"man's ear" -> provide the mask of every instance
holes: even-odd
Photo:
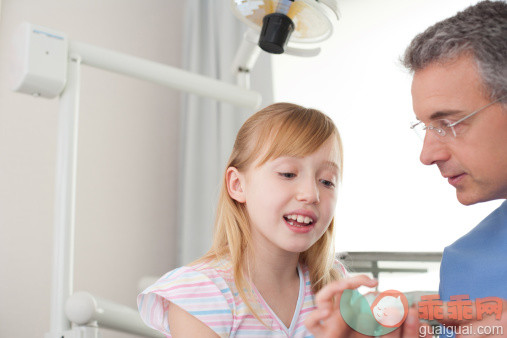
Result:
[[[246,203],[246,198],[244,188],[244,176],[234,167],[229,167],[226,172],[226,177],[227,189],[230,197],[240,203]]]

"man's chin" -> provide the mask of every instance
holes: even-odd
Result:
[[[484,194],[473,193],[458,189],[457,188],[456,193],[456,194],[458,201],[462,204],[467,206],[479,203],[484,202],[490,201],[496,199],[496,198],[484,195]]]
[[[461,204],[469,206],[484,201],[480,197],[475,194],[468,192],[464,189],[457,189],[456,191],[456,195],[458,200]]]

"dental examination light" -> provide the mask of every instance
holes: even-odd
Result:
[[[280,54],[284,53],[296,56],[303,56],[310,57],[320,54],[320,49],[317,45],[331,36],[335,25],[339,18],[338,8],[336,0],[231,0],[231,6],[236,16],[250,28],[245,34],[244,39],[236,55],[233,65],[233,72],[238,76],[238,84],[248,88],[248,74],[253,67],[262,49],[266,52],[274,54]]]

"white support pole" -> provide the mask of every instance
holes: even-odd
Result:
[[[261,104],[261,95],[257,92],[245,89],[235,85],[197,74],[151,61],[79,42],[69,41],[69,53],[74,53],[81,56],[82,62],[84,64],[141,79],[180,90],[211,98],[243,107],[256,108]]]
[[[71,56],[68,63],[67,85],[61,95],[59,103],[59,122],[55,194],[54,246],[53,259],[53,278],[51,294],[51,308],[50,331],[45,338],[62,337],[64,332],[70,330],[70,323],[65,314],[64,309],[66,300],[73,292],[74,235],[75,216],[76,176],[79,103],[80,60],[79,56]]]
[[[98,324],[98,326],[112,329],[118,331],[141,335],[145,337],[161,338],[166,336],[157,331],[146,326],[142,320],[138,311],[123,305],[104,299],[94,296],[87,292],[81,291],[75,293],[67,299],[65,310],[67,317],[75,324],[81,327],[85,327]]]
[[[236,75],[237,85],[246,89],[250,89],[250,74],[261,52],[261,50],[257,43],[260,35],[254,31],[249,29],[245,34],[238,50],[237,51],[231,67],[232,73]]]

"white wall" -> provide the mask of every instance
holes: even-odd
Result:
[[[86,0],[4,0],[1,4],[0,33],[0,295],[0,337],[42,337],[49,329],[51,268],[58,99],[48,100],[11,92],[7,85],[9,37],[14,28],[24,20],[66,32],[71,39],[104,47],[178,67],[180,60],[183,1]],[[170,89],[83,66],[78,154],[75,267],[75,290],[87,290],[99,296],[134,307],[138,280],[145,275],[159,275],[174,267],[176,260],[175,248],[178,128],[179,123],[180,93]],[[104,338],[130,336],[104,330]]]

